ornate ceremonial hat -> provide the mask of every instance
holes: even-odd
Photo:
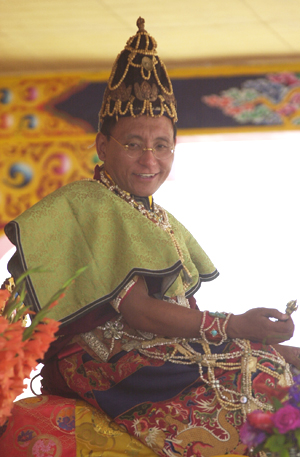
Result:
[[[155,40],[144,28],[145,21],[140,16],[137,22],[138,32],[128,40],[124,49],[117,57],[114,63],[107,87],[105,91],[101,108],[99,115],[99,129],[105,118],[110,117],[128,116],[137,117],[143,115],[148,115],[152,117],[160,117],[164,115],[170,118],[174,123],[177,122],[176,102],[171,82],[164,64],[157,54],[157,44]]]

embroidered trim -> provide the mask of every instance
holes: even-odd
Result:
[[[135,275],[125,286],[119,293],[119,295],[113,300],[110,303],[117,312],[120,313],[120,309],[119,309],[122,302],[127,295],[138,281],[139,277],[138,275]]]
[[[173,303],[180,306],[188,308],[190,308],[190,304],[188,299],[183,295],[177,295],[176,298],[169,298],[164,300],[170,303]]]
[[[204,310],[201,325],[199,330],[200,336],[205,342],[215,345],[220,345],[227,340],[227,336],[226,332],[229,320],[232,314],[232,313],[226,314],[228,313],[212,313]]]
[[[108,360],[110,352],[104,344],[94,335],[92,331],[84,333],[80,335],[88,346],[97,354],[100,359],[106,362]]]

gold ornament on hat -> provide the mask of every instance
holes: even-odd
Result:
[[[152,69],[153,71],[153,63],[152,59],[148,58],[150,57],[144,56],[142,59],[142,67],[146,69],[146,70],[150,72]]]
[[[144,27],[145,23],[144,19],[140,17],[137,21],[138,32],[128,40],[124,49],[117,57],[114,63],[107,87],[105,91],[103,101],[99,115],[99,128],[105,118],[110,117],[128,116],[137,117],[144,115],[148,115],[152,117],[160,117],[164,115],[170,118],[174,123],[177,122],[176,102],[171,82],[164,64],[157,54],[157,44],[154,38],[148,34]]]

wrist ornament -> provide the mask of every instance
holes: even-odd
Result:
[[[232,314],[233,313],[221,313],[217,312],[213,313],[208,311],[204,311],[199,331],[201,339],[205,341],[206,343],[216,345],[220,345],[227,340],[227,336],[226,332],[229,320]]]

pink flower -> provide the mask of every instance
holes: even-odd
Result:
[[[256,410],[252,412],[247,416],[249,424],[257,429],[261,430],[267,433],[272,433],[274,425],[273,420],[273,416],[275,415],[269,411],[265,412],[258,410]]]
[[[287,404],[274,413],[273,420],[274,426],[278,429],[279,433],[284,434],[291,430],[293,430],[300,427],[300,410],[296,408],[289,404]]]

